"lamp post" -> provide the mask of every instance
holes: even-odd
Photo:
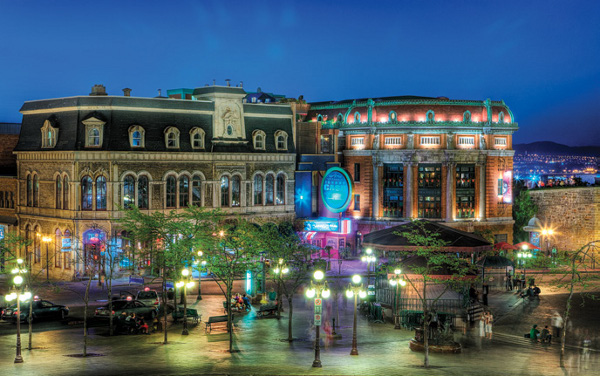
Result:
[[[187,325],[187,298],[186,294],[187,288],[192,288],[194,284],[194,281],[189,281],[190,271],[187,269],[183,269],[181,273],[183,278],[175,285],[179,288],[183,288],[184,303],[183,318],[183,326],[182,335],[188,335],[189,333]]]
[[[523,269],[523,284],[522,288],[526,288],[526,260],[532,258],[533,255],[528,250],[528,246],[523,244],[522,248],[522,252],[517,253],[517,256],[521,265]]]
[[[354,307],[353,330],[352,347],[350,355],[358,355],[357,344],[357,299],[360,295],[361,300],[366,297],[366,292],[363,288],[363,284],[361,282],[361,275],[352,275],[352,282],[348,284],[346,292],[346,297],[350,298],[354,297]]]
[[[366,255],[361,257],[362,262],[365,262],[367,265],[367,286],[370,282],[370,273],[371,265],[375,263],[377,259],[373,252],[371,248],[367,248],[369,249],[366,249]]]
[[[43,241],[46,245],[46,278],[47,276],[46,282],[49,282],[49,242],[53,241],[52,240],[52,238],[48,236],[43,236],[42,239],[42,243]]]
[[[315,271],[313,276],[314,280],[310,282],[310,285],[306,293],[307,298],[314,298],[314,318],[316,334],[315,349],[315,358],[312,364],[312,367],[322,367],[320,359],[320,328],[322,316],[322,298],[327,299],[331,293],[328,287],[327,283],[324,279],[325,275],[322,270]]]
[[[198,282],[198,292],[196,301],[198,301],[202,300],[201,291],[201,275],[202,271],[206,266],[207,262],[204,260],[199,259],[203,256],[203,252],[202,251],[198,251],[197,253],[199,258],[198,260],[194,261],[194,266],[195,264],[197,268],[199,273]]]
[[[541,233],[546,243],[546,255],[549,256],[550,254],[549,243],[550,239],[549,238],[554,235],[554,230],[552,229],[542,229],[542,231]]]
[[[273,269],[273,273],[277,276],[277,310],[278,320],[280,317],[281,307],[282,303],[281,296],[281,280],[283,276],[284,275],[289,273],[289,268],[284,264],[284,260],[283,259],[279,259],[278,265]]]
[[[405,286],[406,282],[401,278],[401,269],[394,269],[394,276],[389,278],[389,284],[394,287],[395,285],[394,308],[395,329],[401,329],[398,306],[398,300],[399,290],[400,286]]]
[[[31,298],[31,293],[27,291],[21,293],[21,286],[23,282],[23,278],[24,277],[20,276],[28,271],[25,269],[21,269],[23,263],[23,259],[17,259],[17,267],[12,270],[12,274],[15,274],[13,281],[13,291],[4,298],[9,302],[16,299],[17,306],[16,315],[17,336],[16,347],[16,355],[13,363],[23,363],[23,359],[21,353],[21,340],[20,333],[21,311],[21,307],[20,303],[25,302]]]

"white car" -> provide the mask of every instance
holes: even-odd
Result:
[[[138,291],[136,298],[136,300],[141,302],[145,304],[147,306],[153,306],[158,307],[159,303],[159,299],[157,291],[153,290],[148,289],[150,288],[146,288],[142,291]]]

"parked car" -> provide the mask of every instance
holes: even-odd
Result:
[[[159,296],[157,292],[157,291],[146,288],[142,291],[138,291],[136,298],[136,300],[141,302],[148,306],[159,306]]]
[[[146,305],[139,301],[131,299],[132,300],[116,300],[112,302],[112,313],[113,317],[121,317],[122,313],[130,314],[134,313],[138,316],[142,316],[147,319],[154,319],[157,315],[157,307],[153,305]],[[108,304],[95,309],[94,317],[100,319],[109,319],[111,314]]]
[[[55,304],[49,301],[39,299],[32,302],[32,320],[33,322],[41,320],[55,319],[59,319],[63,320],[66,319],[69,313],[69,309],[67,306]],[[6,320],[12,320],[16,322],[17,316],[16,308],[18,307],[14,304],[9,307],[4,309],[2,313],[2,318]],[[26,302],[21,304],[20,322],[28,321],[29,315],[29,304]]]

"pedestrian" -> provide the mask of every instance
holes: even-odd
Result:
[[[563,326],[563,319],[560,314],[556,311],[555,310],[551,319],[551,325],[553,329],[553,335],[556,339],[560,338],[561,330]]]
[[[479,321],[479,333],[480,337],[484,337],[485,335],[485,312],[480,316]]]
[[[506,281],[506,291],[512,291],[513,289],[513,285],[512,276],[509,274],[505,277]]]
[[[485,315],[485,330],[486,338],[490,339],[491,341],[492,337],[492,333],[493,317],[492,313],[489,311],[487,311]]]

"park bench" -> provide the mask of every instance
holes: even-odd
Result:
[[[271,304],[263,304],[265,305],[261,305],[257,312],[258,317],[261,317],[269,315],[275,315],[277,312],[277,305]]]
[[[192,320],[196,325],[201,318],[201,315],[199,315],[197,310],[193,308],[187,308],[186,314],[186,318],[188,319],[192,319]],[[178,309],[177,310],[173,310],[172,315],[174,322],[176,322],[180,319],[183,319],[184,315],[183,314],[183,307],[178,307]]]
[[[221,315],[219,316],[213,316],[209,317],[208,321],[205,322],[205,331],[206,333],[210,333],[212,329],[212,324],[221,323],[225,323],[226,325],[228,320],[227,315]],[[232,317],[232,327],[234,326],[233,321],[233,314]]]

